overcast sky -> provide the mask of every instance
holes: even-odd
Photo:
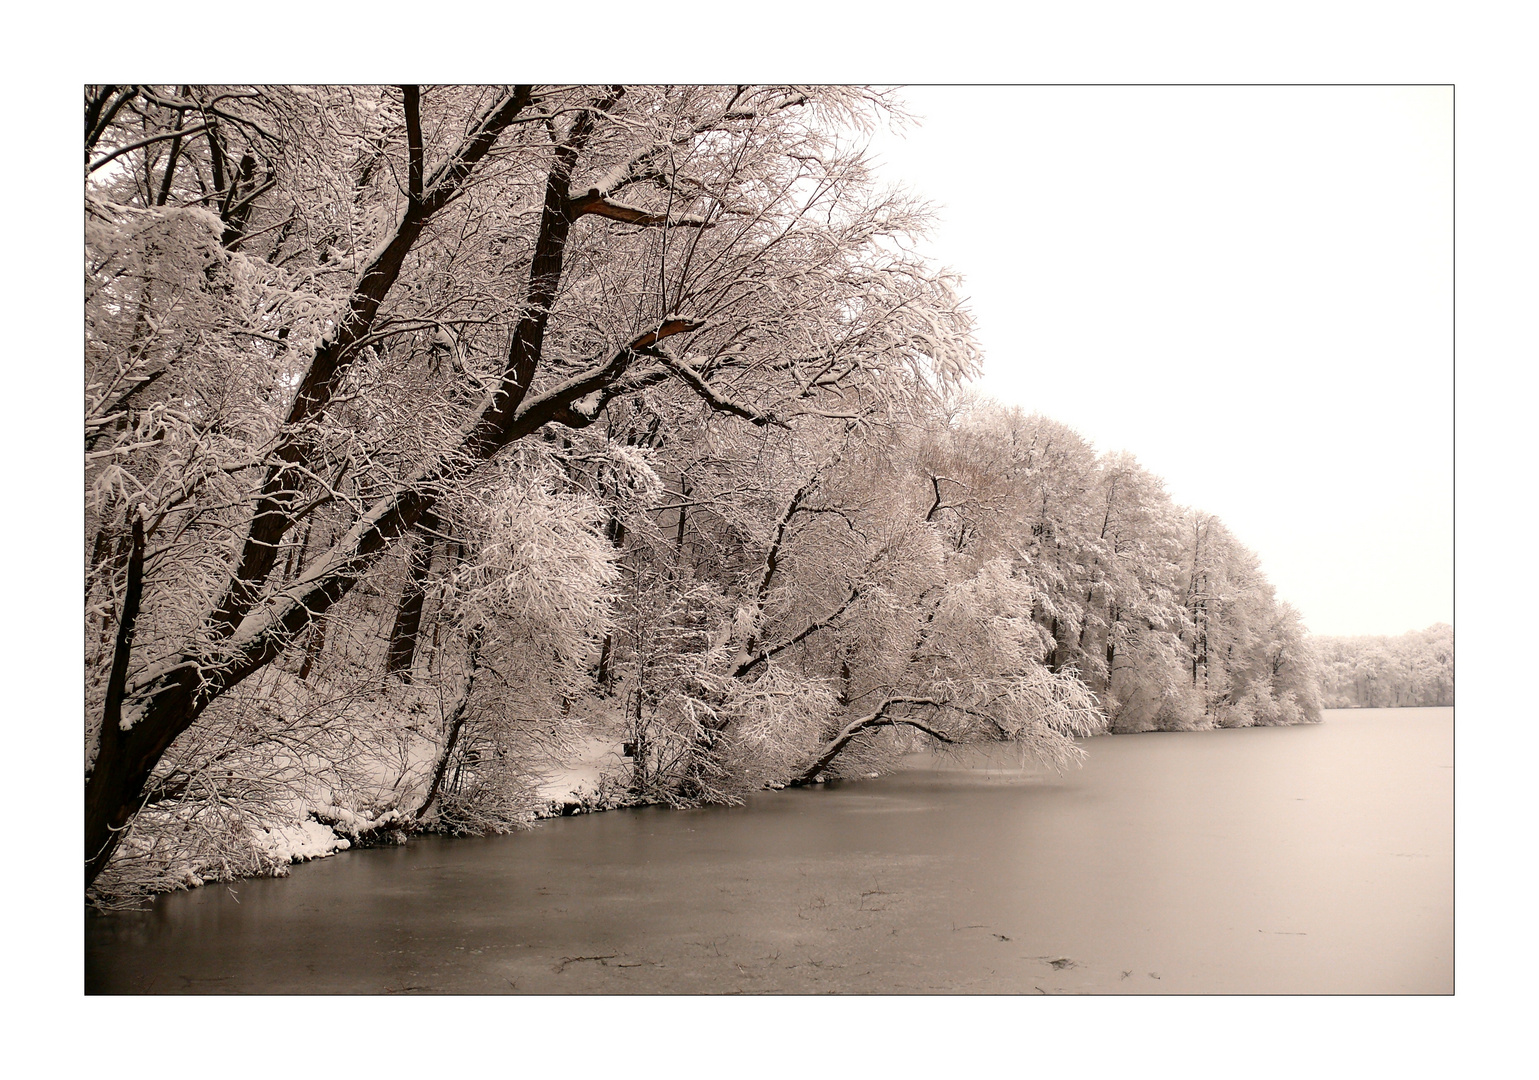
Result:
[[[882,131],[871,142],[882,175],[933,200],[940,220],[926,248],[962,276],[986,357],[982,391],[1073,426],[1100,450],[1128,449],[1164,480],[1176,501],[1217,514],[1259,556],[1271,581],[1317,634],[1398,633],[1452,619],[1452,93],[1448,88],[1320,87],[912,87],[901,96],[923,123],[897,135]]]

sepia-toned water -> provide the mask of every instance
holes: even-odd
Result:
[[[1106,737],[1086,741],[1089,761],[1066,775],[928,761],[886,778],[756,795],[746,807],[683,812],[652,808],[549,821],[529,833],[482,839],[422,839],[403,847],[354,852],[295,868],[288,879],[247,881],[163,897],[148,911],[86,916],[86,991],[96,993],[1451,993],[1453,989],[1453,710],[1330,711],[1319,726]]]

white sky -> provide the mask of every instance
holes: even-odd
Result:
[[[923,123],[899,135],[881,131],[871,144],[885,180],[902,183],[936,204],[939,220],[927,250],[962,275],[986,356],[982,391],[1069,424],[1102,450],[1128,449],[1164,480],[1176,501],[1217,514],[1259,556],[1270,579],[1317,634],[1398,633],[1453,619],[1452,91],[1445,87],[950,87],[906,88],[902,98]]]

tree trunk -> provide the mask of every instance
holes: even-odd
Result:
[[[613,687],[612,657],[614,636],[612,631],[604,636],[594,677],[596,682],[602,691],[607,694]]]
[[[414,815],[414,820],[420,821],[437,798],[449,763],[460,735],[478,670],[479,653],[482,635],[478,629],[471,633],[469,640],[469,669],[465,686],[461,697],[449,719],[448,731],[445,745],[435,766],[429,791]]]
[[[313,525],[313,521],[307,522],[301,537],[301,541],[297,548],[293,549],[283,574],[283,582],[287,584],[294,579],[295,575],[303,570],[305,557],[307,552]]]
[[[398,604],[395,621],[390,636],[386,662],[386,674],[399,674],[403,682],[411,681],[426,594],[425,586],[431,569],[434,543],[430,536],[419,536],[413,544],[408,561],[408,572]],[[431,515],[424,515],[423,524],[430,528],[434,527]]]
[[[926,698],[895,697],[886,699],[875,711],[848,724],[827,742],[810,764],[805,767],[789,783],[795,787],[812,783],[855,738],[866,731],[881,727],[911,726],[946,744],[955,744],[956,740],[918,720],[887,715],[889,709],[900,704],[940,705],[938,701]]]
[[[120,616],[96,751],[96,762],[105,763],[102,772],[124,763],[120,747],[126,737],[121,727],[122,705],[125,692],[128,665],[141,601],[144,554],[144,533],[142,519],[135,514],[132,523],[131,544],[122,612]],[[93,837],[88,831],[86,884],[89,885],[109,857],[128,821],[125,817],[124,824],[115,832],[106,832]],[[94,792],[87,786],[87,822],[95,809],[99,816],[104,808],[92,803],[102,801],[103,789],[99,788]],[[133,791],[135,799],[143,789],[148,772]]]
[[[633,777],[632,786],[636,795],[643,799],[648,797],[650,790],[650,780],[647,769],[648,739],[643,714],[643,700],[641,684],[638,677],[633,734]]]
[[[314,623],[313,630],[306,648],[304,659],[298,672],[298,678],[302,681],[307,681],[312,669],[324,646],[326,622],[323,618]]]
[[[1121,613],[1115,603],[1108,601],[1108,620],[1106,632],[1106,655],[1109,681],[1113,662],[1116,653],[1116,636],[1115,631],[1121,620]]]

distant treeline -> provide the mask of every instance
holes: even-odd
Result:
[[[1448,706],[1454,705],[1454,642],[1452,626],[1440,623],[1426,629],[1395,636],[1313,637],[1312,642],[1318,659],[1321,693],[1325,708]]]

